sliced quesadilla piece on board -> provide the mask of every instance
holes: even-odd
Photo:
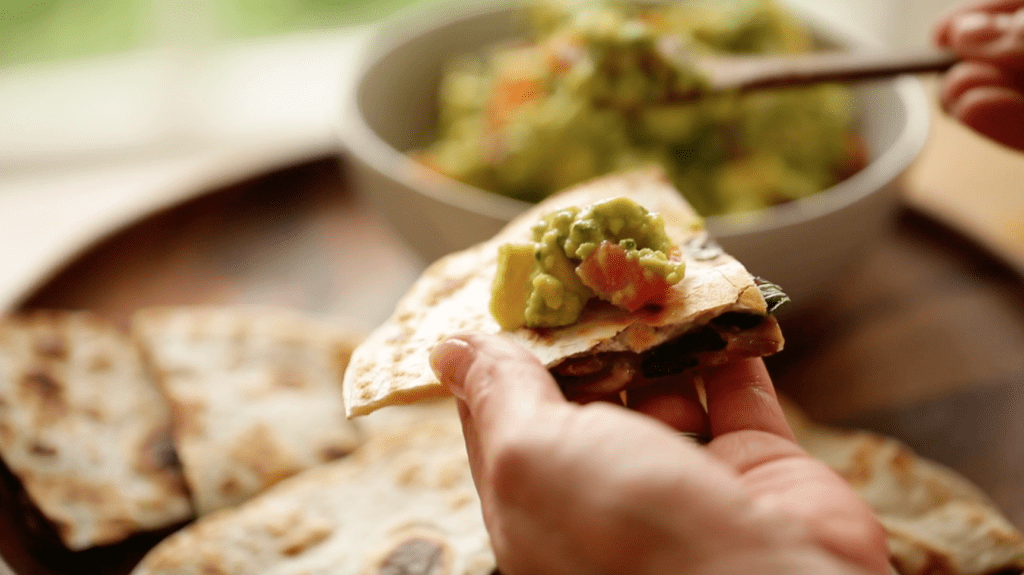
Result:
[[[604,177],[557,194],[523,213],[491,240],[446,257],[431,265],[401,300],[392,316],[356,349],[345,376],[346,406],[350,417],[365,414],[385,405],[411,402],[447,394],[428,367],[428,351],[446,336],[464,332],[502,333],[529,349],[552,371],[568,397],[579,398],[592,394],[612,394],[648,379],[696,365],[722,363],[743,357],[768,355],[782,348],[783,338],[754,277],[709,239],[698,216],[658,169],[649,169]],[[533,226],[546,215],[573,206],[589,206],[618,197],[627,197],[662,218],[668,239],[677,246],[686,270],[680,282],[670,286],[661,304],[630,311],[596,298],[587,302],[576,322],[561,327],[539,328],[523,327],[505,332],[490,311],[492,289],[499,267],[499,247],[533,240]]]
[[[357,430],[345,418],[340,377],[359,336],[290,310],[242,307],[177,307],[141,309],[133,318],[133,330],[148,364],[171,407],[174,440],[198,514],[241,503],[272,484],[305,469],[347,454],[358,445]]]
[[[846,479],[857,493],[874,509],[886,530],[892,563],[902,575],[985,575],[1024,572],[1024,535],[1007,520],[979,488],[953,470],[918,455],[896,440],[863,430],[841,430],[813,423],[791,403],[783,401],[783,405],[788,419],[801,445],[814,457],[826,463]]]
[[[282,482],[239,507],[206,516],[160,542],[135,568],[134,575],[238,574],[293,575],[317,573],[340,575],[490,575],[496,567],[467,460],[460,423],[452,401],[392,409],[369,417],[367,439],[351,456],[310,470]],[[403,412],[395,419],[382,420],[393,412]]]
[[[192,516],[192,507],[171,442],[169,412],[163,398],[145,374],[137,351],[126,334],[104,319],[85,312],[39,311],[0,320],[0,455],[43,515],[51,522],[64,545],[73,551],[116,542],[136,532],[153,530],[176,524]]]

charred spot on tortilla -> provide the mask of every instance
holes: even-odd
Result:
[[[155,427],[142,442],[142,448],[139,466],[144,470],[171,470],[180,474],[181,464],[174,446],[170,426]]]
[[[387,554],[381,562],[378,575],[445,575],[449,574],[450,552],[442,541],[421,536],[416,536],[405,540],[399,544]]]
[[[64,340],[59,334],[50,332],[39,334],[34,341],[35,352],[40,356],[56,359],[63,359],[67,356],[68,350]]]

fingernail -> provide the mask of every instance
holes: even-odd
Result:
[[[984,12],[967,12],[955,18],[951,23],[952,36],[962,42],[973,44],[986,43],[1000,36],[1003,32],[992,15]]]
[[[474,350],[470,343],[464,340],[456,338],[449,338],[438,344],[430,353],[430,365],[438,379],[459,399],[465,399],[464,381],[466,374],[473,359]]]
[[[1010,17],[1010,21],[1007,25],[1008,31],[1014,34],[1019,39],[1024,40],[1024,7],[1020,8]]]

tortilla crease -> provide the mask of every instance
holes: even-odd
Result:
[[[897,440],[867,431],[832,428],[812,422],[790,402],[783,400],[782,405],[799,443],[814,457],[824,462],[846,479],[852,487],[876,512],[887,534],[891,561],[901,575],[987,575],[999,573],[1021,573],[1024,569],[1024,535],[1007,520],[985,494],[967,479],[945,466],[917,455]]]
[[[135,532],[153,530],[176,524],[193,516],[191,504],[171,442],[169,410],[152,381],[146,376],[138,351],[126,336],[110,322],[90,313],[51,311],[9,317],[0,321],[0,454],[9,468],[20,480],[31,501],[54,526],[63,544],[73,551],[121,541]]]
[[[174,440],[198,514],[238,504],[276,482],[315,465],[346,455],[358,445],[357,429],[345,418],[340,379],[352,350],[361,338],[357,333],[335,327],[302,314],[281,309],[239,306],[235,307],[171,307],[142,309],[133,316],[133,332],[156,380],[171,406]]]
[[[400,301],[393,315],[357,348],[346,371],[344,389],[348,417],[366,414],[384,406],[446,396],[447,392],[432,373],[428,363],[429,350],[445,337],[462,332],[498,333],[502,330],[488,310],[500,244],[532,240],[531,228],[544,215],[569,206],[584,206],[612,197],[627,196],[663,218],[668,236],[683,248],[686,265],[684,280],[672,287],[665,305],[657,311],[643,310],[632,313],[593,299],[576,323],[562,328],[538,329],[521,328],[506,335],[535,354],[548,369],[566,359],[601,352],[628,351],[637,353],[648,350],[704,324],[727,311],[765,315],[767,306],[753,278],[742,265],[709,240],[700,219],[659,169],[654,168],[600,178],[557,194],[520,215],[491,240],[439,260],[431,265]],[[773,318],[769,337],[776,352],[782,347],[782,337]]]
[[[209,515],[165,539],[145,556],[132,575],[246,575],[257,573],[284,575],[327,573],[342,575],[444,574],[449,575],[490,575],[496,564],[470,472],[459,420],[453,401],[444,401],[388,410],[366,418],[367,441],[348,457],[314,468],[278,484],[243,505]]]

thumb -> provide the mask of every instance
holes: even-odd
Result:
[[[453,337],[443,341],[431,351],[430,363],[439,380],[460,400],[464,424],[471,423],[476,441],[487,446],[496,437],[527,420],[543,405],[567,402],[554,379],[538,359],[525,349],[506,338],[490,335],[467,334]]]

